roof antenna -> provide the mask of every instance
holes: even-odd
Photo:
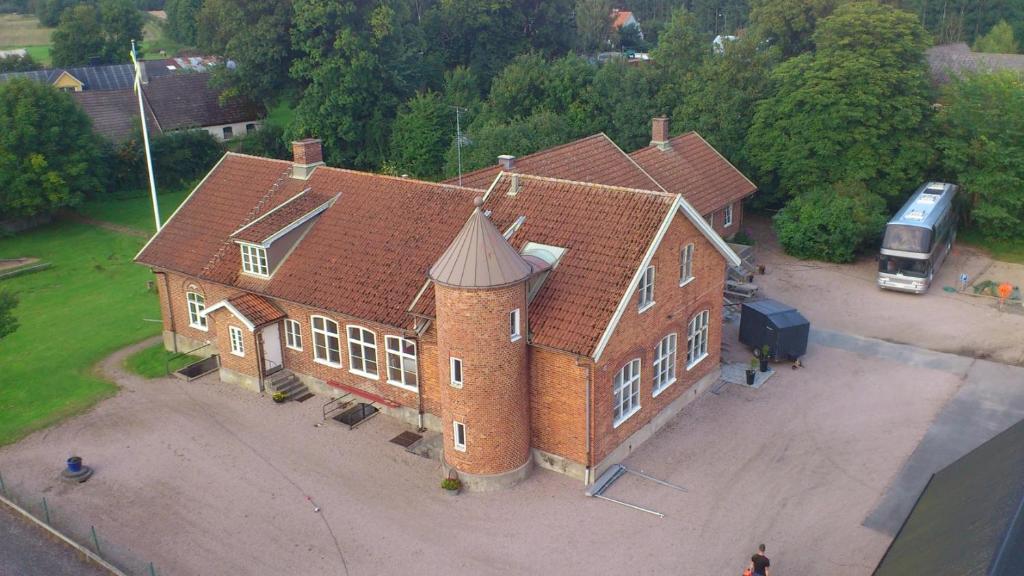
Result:
[[[461,151],[463,143],[463,138],[461,134],[461,129],[460,116],[462,112],[469,111],[465,108],[452,105],[448,106],[456,111],[456,126],[457,132],[456,136],[458,164],[459,186],[463,186],[462,175],[462,158]]]

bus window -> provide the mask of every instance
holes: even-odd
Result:
[[[930,260],[921,260],[882,255],[879,259],[879,272],[887,274],[899,274],[912,277],[921,278],[927,277],[930,269]]]
[[[889,224],[886,229],[882,247],[886,249],[927,254],[931,251],[932,233],[931,229],[915,226],[910,226],[895,224]]]

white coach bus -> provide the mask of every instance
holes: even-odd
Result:
[[[886,226],[879,259],[878,285],[882,288],[921,294],[927,291],[935,274],[937,273],[955,241],[957,218],[953,203],[958,187],[951,183],[930,182],[920,187]]]

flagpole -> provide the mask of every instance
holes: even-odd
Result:
[[[146,160],[147,161],[148,175],[152,200],[156,231],[158,233],[161,229],[161,221],[158,202],[152,161],[149,142],[146,116],[143,103],[143,94],[141,82],[141,72],[140,67],[142,64],[138,61],[136,52],[135,41],[132,39],[132,46],[131,57],[134,65],[135,73],[135,79],[134,86],[137,93]]]

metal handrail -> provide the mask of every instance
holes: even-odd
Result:
[[[330,400],[322,405],[322,420],[326,420],[329,414],[342,410],[344,406],[340,403],[353,395],[351,393],[347,393],[342,396]],[[336,405],[329,409],[327,408],[333,404]]]
[[[165,361],[165,375],[171,374],[169,367],[171,362],[176,359],[180,357],[189,355],[196,351],[211,345],[208,341],[206,344],[185,352],[180,352],[172,356]]]

